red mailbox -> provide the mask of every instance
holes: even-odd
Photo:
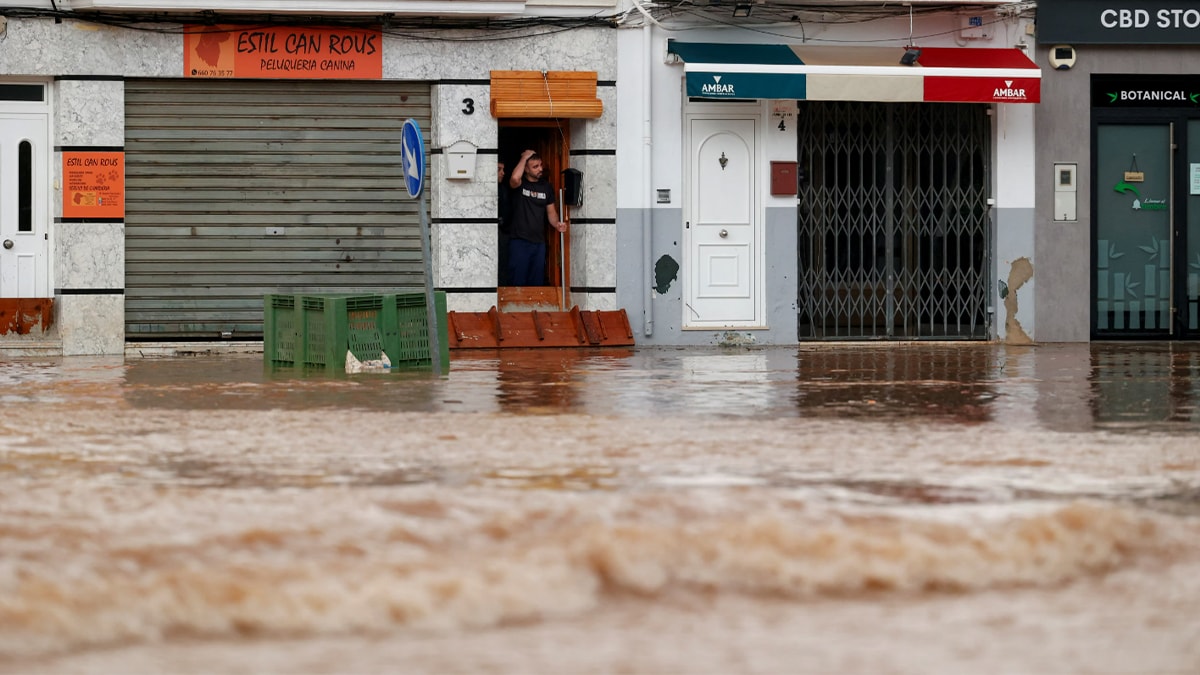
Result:
[[[797,162],[791,161],[771,161],[770,166],[770,194],[776,196],[797,196]]]

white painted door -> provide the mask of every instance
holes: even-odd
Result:
[[[46,114],[0,112],[0,245],[0,298],[49,297],[48,280],[47,203],[48,123]]]
[[[759,252],[756,243],[756,186],[755,119],[708,119],[692,118],[689,123],[689,156],[688,177],[690,192],[685,238],[686,246],[684,325],[692,327],[747,326],[756,325],[756,283]]]

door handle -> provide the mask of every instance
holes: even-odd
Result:
[[[728,230],[724,229],[720,230],[719,235],[720,237],[724,238],[728,236]]]
[[[3,247],[6,249],[12,249],[14,246],[14,242],[10,239],[6,239],[3,243]]]

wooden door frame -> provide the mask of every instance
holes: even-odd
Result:
[[[563,269],[559,264],[559,248],[558,237],[547,235],[547,274],[551,284],[543,287],[498,286],[498,302],[502,311],[506,306],[520,307],[526,305],[544,304],[549,299],[552,304],[565,308],[571,307],[569,290],[571,285],[570,270],[570,211],[559,203],[558,195],[562,188],[562,171],[570,166],[570,120],[541,118],[521,119],[498,119],[498,158],[510,171],[513,165],[505,159],[515,160],[520,151],[499,146],[499,130],[516,128],[545,130],[548,139],[533,149],[541,156],[546,170],[545,175],[556,190],[555,203],[561,219],[568,224],[568,231],[564,239],[562,258],[565,269],[565,286]],[[505,157],[507,151],[512,158]]]

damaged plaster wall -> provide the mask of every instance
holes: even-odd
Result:
[[[766,287],[766,327],[744,330],[719,328],[701,330],[683,327],[684,256],[681,244],[684,225],[682,209],[651,209],[653,233],[653,253],[647,270],[641,250],[642,211],[635,209],[617,209],[617,305],[625,310],[639,345],[702,346],[765,345],[792,344],[796,342],[796,245],[795,209],[766,209],[765,273],[768,280]],[[644,336],[645,301],[652,297],[652,336]]]
[[[1022,257],[1012,262],[1006,282],[1002,282],[1001,289],[1001,295],[1005,312],[1004,321],[1005,330],[1004,335],[1004,341],[1009,344],[1031,344],[1033,341],[1023,328],[1018,317],[1019,306],[1018,297],[1018,291],[1033,278],[1034,271],[1033,266],[1029,259]]]

